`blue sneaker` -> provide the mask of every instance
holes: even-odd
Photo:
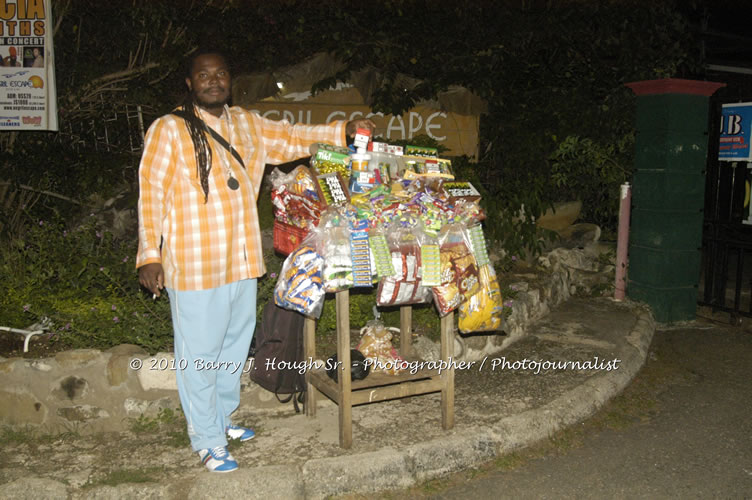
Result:
[[[238,464],[228,451],[225,446],[219,446],[212,449],[203,449],[198,452],[201,461],[209,471],[222,473],[234,471],[238,468]]]
[[[226,433],[229,438],[234,440],[238,440],[244,442],[252,439],[255,437],[255,433],[252,429],[246,428],[239,426],[234,425],[230,425],[226,427]]]

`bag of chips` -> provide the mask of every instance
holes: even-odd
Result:
[[[470,243],[467,238],[464,225],[457,223],[452,223],[442,227],[439,237],[441,267],[440,278],[441,284],[433,287],[433,294],[438,312],[443,316],[452,311],[480,290],[478,269],[476,260],[471,251]]]
[[[480,290],[459,306],[458,311],[459,315],[458,324],[460,332],[464,333],[497,331],[501,329],[503,321],[503,301],[499,284],[493,266],[489,263],[479,269]]]
[[[323,308],[325,293],[322,277],[324,265],[324,259],[318,251],[319,241],[321,237],[320,231],[314,229],[303,241],[300,246],[287,257],[283,264],[274,292],[274,302],[278,306],[295,311],[310,317],[318,318]]]

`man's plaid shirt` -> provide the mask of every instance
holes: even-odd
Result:
[[[345,121],[324,125],[291,125],[285,121],[273,121],[238,107],[226,108],[222,117],[218,118],[206,112],[199,112],[205,122],[231,143],[240,154],[246,166],[245,170],[230,153],[207,134],[212,151],[212,163],[209,175],[209,193],[207,202],[198,178],[193,144],[184,120],[171,114],[158,118],[148,130],[139,171],[140,195],[138,204],[139,226],[139,245],[136,267],[160,261],[164,267],[166,287],[178,290],[200,290],[214,288],[240,280],[261,277],[265,272],[257,210],[257,202],[265,164],[281,164],[309,155],[309,144],[320,142],[345,146]],[[228,168],[239,182],[239,189],[233,191],[227,186]]]

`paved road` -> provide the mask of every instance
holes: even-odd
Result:
[[[570,429],[538,448],[503,458],[475,473],[459,475],[413,489],[412,495],[440,499],[471,498],[475,500],[507,498],[752,498],[752,333],[741,328],[699,320],[682,326],[656,331],[648,362],[629,388],[592,419],[575,429]]]

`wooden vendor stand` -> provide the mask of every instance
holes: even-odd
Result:
[[[315,417],[317,392],[322,392],[338,405],[339,417],[339,439],[341,448],[350,448],[352,444],[352,406],[441,391],[442,426],[446,430],[454,426],[454,370],[452,362],[454,344],[453,333],[453,312],[441,318],[441,369],[424,369],[412,374],[407,371],[394,375],[371,373],[363,380],[351,381],[349,291],[336,292],[337,338],[337,359],[345,369],[338,371],[337,383],[328,377],[324,367],[307,371],[306,416]],[[400,309],[400,354],[409,362],[412,357],[412,341],[411,337],[412,307],[403,305]],[[304,343],[305,359],[316,360],[315,333],[316,321],[307,317],[305,325]]]

